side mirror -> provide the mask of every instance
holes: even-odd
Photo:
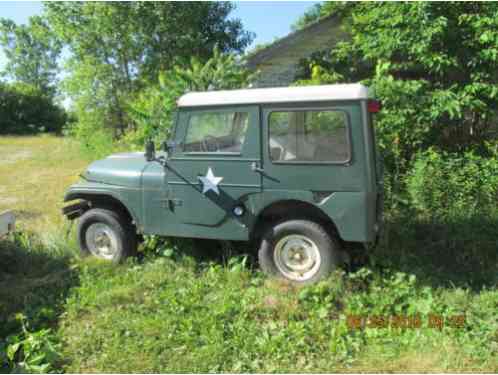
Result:
[[[168,151],[169,153],[168,141],[163,141],[161,144],[161,150],[167,153]]]
[[[145,145],[145,157],[146,161],[153,161],[156,159],[155,150],[155,146],[153,141],[149,140],[148,140]]]

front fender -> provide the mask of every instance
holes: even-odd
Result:
[[[142,227],[142,211],[141,189],[116,185],[106,184],[94,182],[80,182],[69,187],[64,196],[64,202],[71,201],[77,199],[87,199],[93,196],[107,196],[117,201],[123,205],[129,213],[138,228]]]

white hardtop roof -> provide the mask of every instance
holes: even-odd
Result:
[[[247,104],[279,103],[296,102],[311,102],[341,100],[359,100],[368,98],[368,88],[360,84],[336,84],[334,85],[306,86],[271,88],[262,88],[218,91],[196,92],[188,93],[180,97],[177,103],[179,107],[194,107],[205,106]]]

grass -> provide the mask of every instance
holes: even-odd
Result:
[[[65,225],[64,219],[60,213],[64,191],[71,183],[75,182],[88,163],[88,161],[81,157],[78,144],[68,139],[50,136],[20,137],[0,136],[0,211],[14,208],[21,228],[36,232],[40,235],[47,236],[56,232]]]
[[[20,227],[24,233],[0,244],[0,371],[63,372],[395,372],[498,372],[498,262],[497,255],[498,221],[492,218],[466,222],[440,223],[398,215],[389,219],[383,241],[368,267],[352,272],[339,271],[316,286],[300,288],[265,278],[242,255],[223,259],[193,257],[188,241],[169,242],[151,247],[143,259],[116,265],[76,257],[73,236],[65,237],[66,227],[59,214],[63,192],[88,162],[79,156],[74,143],[55,137],[0,138],[0,153],[18,156],[8,166],[0,164],[0,199],[11,200],[8,206],[21,212]],[[15,186],[23,186],[23,180],[38,185],[32,194],[19,193]],[[16,178],[6,178],[5,172],[11,173]]]

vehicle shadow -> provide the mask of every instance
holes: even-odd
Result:
[[[219,265],[226,266],[238,258],[240,259],[245,258],[244,265],[249,270],[254,270],[257,266],[257,258],[254,249],[250,248],[250,244],[239,241],[223,241],[208,239],[196,239],[174,238],[168,238],[169,241],[176,250],[179,256],[190,256],[196,261],[198,270],[202,270],[207,265],[214,263]]]
[[[386,221],[385,230],[379,245],[371,257],[379,267],[388,267],[399,271],[416,275],[419,281],[434,287],[467,287],[477,291],[486,287],[495,286],[498,282],[498,218],[490,218],[482,217],[449,221],[416,219],[405,217],[400,217]]]
[[[23,326],[30,332],[55,326],[62,311],[63,305],[70,289],[78,284],[78,278],[70,263],[71,256],[68,252],[58,248],[49,248],[41,244],[36,238],[24,234],[16,233],[9,238],[0,240],[0,343],[11,335],[16,335],[22,332]]]

